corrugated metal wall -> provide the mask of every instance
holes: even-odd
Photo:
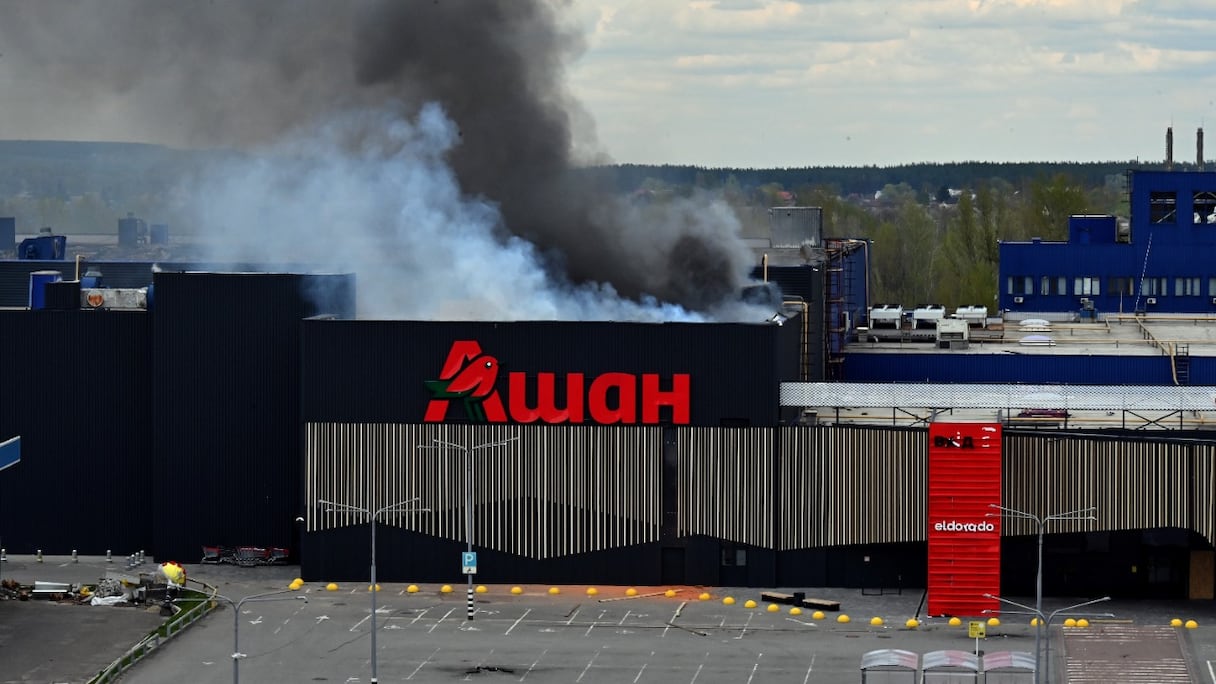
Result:
[[[153,487],[150,493],[155,511],[191,511],[157,527],[153,546],[161,556],[186,560],[198,556],[202,545],[245,545],[295,547],[301,478],[300,375],[300,321],[310,310],[304,276],[288,274],[161,273],[155,275],[156,305],[151,315],[154,356],[152,375]],[[346,281],[348,276],[308,276]],[[183,496],[191,497],[192,506],[183,507]]]
[[[891,382],[1077,384],[1173,385],[1174,380],[1169,358],[1165,356],[1115,356],[986,354],[914,353],[885,354],[852,352],[845,354],[842,380],[849,382]],[[1191,360],[1191,384],[1216,384],[1216,358],[1193,356]]]
[[[109,549],[120,556],[151,548],[153,515],[149,492],[154,483],[150,476],[150,434],[152,430],[148,315],[142,312],[59,311],[8,311],[0,311],[0,358],[5,366],[0,376],[0,442],[17,435],[22,438],[22,462],[0,473],[0,544],[13,553],[33,553],[40,548],[47,554],[69,554],[74,547],[81,553],[100,554]]]
[[[660,524],[661,428],[639,428],[375,424],[310,424],[306,427],[304,501],[307,530],[314,531],[367,523],[368,513],[407,502],[408,512],[386,512],[377,523],[452,540],[467,541],[466,522],[471,522],[472,539],[477,546],[537,559],[554,558],[658,541]],[[322,500],[358,508],[363,512],[334,512]],[[466,495],[473,508],[467,516]]]

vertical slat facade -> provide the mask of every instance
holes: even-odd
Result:
[[[333,512],[320,502],[324,500],[373,511],[409,500],[409,511],[380,517],[381,523],[445,539],[468,541],[467,525],[470,521],[475,545],[537,559],[553,558],[656,541],[659,536],[661,429],[560,426],[481,426],[465,425],[309,423],[305,431],[304,497],[307,530],[314,531],[365,523],[366,513]],[[466,495],[473,508],[466,509]]]
[[[776,510],[773,494],[773,429],[690,428],[679,430],[679,487],[680,495],[678,528],[681,535],[706,535],[735,542],[770,548],[773,543],[773,516]]]

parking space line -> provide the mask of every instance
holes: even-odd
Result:
[[[453,607],[438,621],[428,630],[428,634],[433,632],[436,627],[443,622],[446,618],[452,614],[457,608]]]
[[[362,624],[370,619],[370,611],[369,614],[361,619],[348,630],[352,632],[358,631],[358,629]]]
[[[813,652],[810,663],[803,681],[803,684],[808,684],[813,668],[816,655]]]
[[[536,666],[543,658],[547,653],[547,649],[545,649],[539,657],[529,666],[527,670],[523,673],[518,681],[523,681],[526,677]]]
[[[410,625],[414,624],[425,615],[432,608],[428,607],[420,613],[416,615],[414,619],[410,621]]]
[[[752,682],[758,669],[759,662],[757,661],[754,665],[752,670],[747,680],[748,684]],[[762,654],[758,654],[758,656],[762,656]]]
[[[623,625],[629,616],[631,612],[630,610],[627,610],[625,614],[622,618],[620,622],[619,621],[618,626],[623,626]]]
[[[436,654],[440,651],[440,647],[436,647],[434,651],[423,661],[419,664],[417,668],[405,679],[412,680],[417,673],[427,664],[433,659]]]
[[[571,614],[569,618],[566,622],[567,626],[571,625],[573,621],[581,609],[581,606],[577,606]]]
[[[661,638],[666,636],[671,626],[679,617],[687,602],[680,604],[675,610],[671,619],[667,623],[661,635]]]
[[[755,613],[749,612],[747,620],[745,624],[741,629],[740,634],[734,638],[738,639],[742,639],[746,632]]]
[[[592,666],[594,662],[603,649],[602,648],[597,651],[589,661],[584,669],[576,680],[576,682],[581,682],[583,678],[587,672]]]
[[[642,665],[638,673],[633,680],[633,684],[637,684],[645,670],[648,664],[648,662]],[[650,657],[654,657],[655,651],[650,651]]]
[[[517,625],[521,623],[531,611],[531,608],[529,608],[508,628],[504,634],[504,636],[508,635],[514,630]]]
[[[588,637],[590,634],[592,630],[598,623],[596,622],[592,622],[589,626],[586,632],[585,631],[584,637]]]
[[[690,681],[690,684],[695,684],[695,683],[701,672],[708,657],[709,652],[705,652],[702,659],[701,663],[699,663],[697,669],[694,673],[693,677]]]
[[[1212,661],[1208,659],[1207,664],[1210,678],[1214,684],[1216,684],[1216,670],[1214,670]]]

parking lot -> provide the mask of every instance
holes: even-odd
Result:
[[[626,597],[624,587],[599,587],[597,596],[588,596],[585,587],[562,587],[556,596],[546,586],[524,586],[517,596],[506,586],[491,586],[476,596],[474,620],[466,621],[465,584],[454,584],[452,594],[442,594],[438,585],[420,585],[416,594],[396,583],[383,585],[376,598],[377,672],[381,682],[501,681],[594,683],[599,682],[859,682],[861,654],[875,649],[898,648],[920,653],[944,649],[988,652],[1033,649],[1034,632],[1024,617],[1007,615],[978,642],[968,637],[966,624],[951,627],[943,618],[926,619],[913,630],[904,625],[920,605],[920,591],[872,596],[855,589],[806,590],[810,596],[841,601],[841,611],[817,619],[809,609],[795,616],[785,604],[771,611],[756,589],[711,589],[672,586],[674,597],[663,595],[669,587],[637,587],[638,597]],[[153,653],[122,678],[125,683],[158,684],[169,681],[228,682],[233,680],[233,639],[239,638],[239,676],[245,682],[368,682],[372,679],[370,594],[366,585],[343,585],[331,592],[322,583],[307,583],[285,601],[247,602],[236,617],[227,605]],[[1145,603],[1104,603],[1116,618],[1094,620],[1093,629],[1111,626],[1166,625],[1172,615],[1199,621],[1199,628],[1177,630],[1191,673],[1190,681],[1216,684],[1210,673],[1216,656],[1216,617],[1211,602]],[[207,580],[232,599],[286,588],[295,575],[292,567],[186,566],[193,577]],[[142,609],[85,606],[65,608],[90,618],[80,626],[95,633],[106,629],[101,616],[125,617]],[[1065,640],[1058,628],[1052,641],[1055,681],[1066,682]],[[44,670],[4,674],[4,681],[79,681],[74,679],[39,679]],[[49,643],[22,646],[18,628],[1,648],[53,648]],[[1126,663],[1135,639],[1122,651],[1111,651],[1108,658]],[[0,602],[0,626],[18,615]],[[61,566],[26,567],[21,572],[49,574]],[[88,573],[92,568],[67,566],[74,573]],[[93,674],[97,654],[83,670]],[[698,598],[703,590],[712,593],[708,601]],[[836,620],[843,613],[851,618],[846,624]],[[1066,604],[1052,600],[1052,609]],[[75,657],[61,651],[55,657]]]

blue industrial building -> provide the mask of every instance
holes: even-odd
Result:
[[[1209,256],[1216,247],[1216,172],[1203,171],[1135,170],[1127,172],[1130,220],[1107,215],[1072,216],[1067,242],[1044,241],[1035,237],[1029,242],[1005,242],[1000,245],[999,309],[1011,312],[1073,312],[1080,318],[1099,318],[1105,313],[1216,313],[1216,267]]]

